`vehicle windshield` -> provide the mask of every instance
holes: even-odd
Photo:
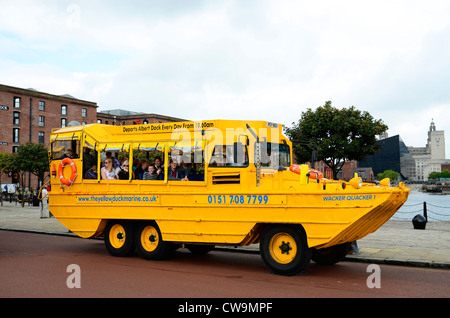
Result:
[[[264,167],[274,168],[276,169],[280,166],[289,167],[291,162],[290,155],[290,150],[289,146],[285,144],[271,143],[267,143],[263,142],[261,145],[261,166]]]

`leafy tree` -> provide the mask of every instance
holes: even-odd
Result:
[[[382,173],[380,173],[377,175],[377,179],[380,180],[384,179],[385,178],[389,178],[391,180],[397,180],[399,177],[399,173],[395,171],[391,170],[387,170]]]
[[[428,177],[428,179],[439,179],[440,177],[440,173],[438,172],[431,172]]]
[[[353,106],[347,108],[339,109],[335,108],[331,105],[331,101],[327,101],[324,106],[320,106],[314,110],[310,108],[303,112],[300,119],[297,124],[292,122],[292,128],[286,128],[285,132],[293,143],[293,151],[296,157],[299,162],[306,162],[311,161],[311,154],[313,150],[315,154],[315,160],[322,161],[331,168],[335,179],[345,160],[364,160],[367,155],[374,155],[381,149],[376,143],[376,136],[385,132],[389,128],[380,120],[376,120],[367,112],[358,110]]]
[[[17,152],[22,161],[21,166],[26,172],[29,172],[37,176],[40,181],[43,181],[45,173],[49,171],[49,164],[48,151],[46,147],[42,144],[38,143],[27,143],[19,146],[18,150]]]
[[[25,185],[25,176],[27,172],[29,172],[37,176],[41,180],[43,180],[45,172],[49,171],[49,166],[48,151],[43,144],[26,143],[28,144],[23,144],[18,147],[18,151],[14,153],[5,155],[2,159],[3,173],[17,173],[18,176],[22,199],[24,197]],[[22,201],[22,208],[24,205],[24,201]]]
[[[442,178],[450,178],[450,172],[447,170],[440,172],[431,172],[428,177],[428,179],[431,179],[436,180]]]

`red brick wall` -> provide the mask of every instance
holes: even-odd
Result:
[[[88,124],[97,122],[97,107],[96,103],[69,98],[35,91],[0,85],[0,152],[12,153],[13,147],[30,141],[30,98],[32,98],[31,107],[31,142],[35,143],[39,143],[39,132],[44,132],[44,143],[47,148],[49,145],[49,140],[52,129],[61,127],[61,118],[67,119],[66,125],[75,120],[81,123],[85,122]],[[19,128],[19,143],[13,141],[13,128]],[[1,183],[10,183],[12,179],[5,175],[1,175]],[[14,97],[20,97],[20,108],[14,108]],[[19,124],[14,124],[13,121],[14,112],[19,113]],[[62,105],[67,105],[67,115],[63,116],[60,111]],[[45,110],[39,110],[39,101],[45,102]],[[44,116],[44,126],[39,126],[39,116]],[[82,108],[86,109],[86,116],[82,117]],[[37,186],[37,181],[35,186],[32,181],[32,187]]]

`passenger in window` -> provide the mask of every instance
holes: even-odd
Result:
[[[148,170],[149,164],[148,160],[147,159],[143,159],[142,158],[140,167],[138,167],[136,175],[141,180],[143,180],[143,176],[144,172]]]
[[[76,157],[75,154],[72,149],[68,149],[59,159],[69,158],[71,159],[75,157]]]
[[[106,157],[107,159],[111,159],[113,162],[115,168],[116,168],[120,167],[120,163],[118,159],[114,157],[112,157],[112,153],[109,151],[107,152],[106,153]],[[103,163],[102,166],[104,166]]]
[[[189,165],[183,160],[182,159],[181,166],[182,167],[179,167],[180,172],[186,176],[186,177],[190,175],[191,173],[191,169],[190,165]]]
[[[154,165],[149,165],[148,170],[149,171],[145,171],[143,175],[143,180],[159,180],[159,172],[158,174]]]
[[[104,162],[104,167],[101,168],[101,175],[102,179],[110,179],[108,180],[118,179],[117,173],[119,172],[120,168],[117,167],[116,169],[114,166],[113,161],[111,158],[107,158]]]
[[[168,168],[168,180],[189,181],[188,177],[182,172],[176,161],[170,160],[170,164]]]
[[[132,169],[134,175],[136,175],[139,167],[140,167],[140,159],[136,158],[133,158],[133,162]]]
[[[157,174],[161,174],[163,171],[162,161],[160,157],[158,155],[154,160],[154,164]]]
[[[126,157],[122,159],[122,163],[120,169],[120,170],[118,173],[118,179],[121,180],[129,180],[129,164],[128,157],[127,159]]]
[[[97,179],[97,165],[94,165],[86,172],[85,179]]]

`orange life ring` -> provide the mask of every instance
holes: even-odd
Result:
[[[58,175],[61,183],[67,186],[71,186],[74,182],[77,176],[77,169],[75,164],[72,159],[68,158],[64,158],[61,162],[61,163],[58,170]],[[63,171],[65,164],[69,164],[71,168],[71,175],[69,179],[70,180],[65,179],[64,176]]]
[[[321,179],[324,177],[322,172],[319,171],[314,169],[309,168],[309,177],[313,179]],[[290,170],[298,174],[300,174],[301,168],[301,166],[297,164],[292,164],[289,168]]]

